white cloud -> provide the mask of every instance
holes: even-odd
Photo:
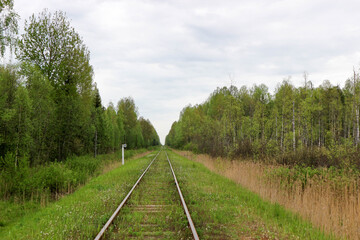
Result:
[[[92,0],[88,1],[74,0],[57,1],[53,0],[15,0],[15,8],[23,19],[27,19],[31,14],[40,12],[45,7],[51,11],[64,10],[91,51],[91,61],[95,70],[95,77],[105,106],[110,101],[116,102],[122,97],[133,96],[141,114],[152,121],[163,141],[173,121],[177,119],[182,108],[190,103],[194,104],[203,102],[216,87],[230,84],[229,73],[239,86],[265,83],[272,91],[284,77],[291,75],[293,83],[297,86],[303,83],[302,72],[306,70],[310,75],[310,79],[317,85],[327,78],[334,84],[342,85],[351,73],[353,65],[359,67],[360,59],[360,28],[359,1],[314,0],[246,0],[242,1],[232,0],[225,1],[211,0],[173,0],[169,1],[151,0]]]

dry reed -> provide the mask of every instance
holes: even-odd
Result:
[[[332,233],[340,237],[344,237],[348,239],[360,239],[360,191],[359,193],[360,179],[349,180],[346,184],[339,184],[338,178],[332,179],[321,176],[309,178],[304,186],[301,181],[297,180],[289,187],[285,187],[281,183],[280,179],[276,177],[268,177],[269,169],[275,170],[281,166],[268,165],[249,161],[232,161],[220,158],[213,158],[207,155],[196,155],[187,151],[176,151],[177,153],[190,159],[201,163],[212,171],[222,175],[238,183],[252,191],[258,194],[263,198],[278,203],[291,210],[297,213],[306,219],[311,221],[314,225],[329,233]]]
[[[117,159],[119,160],[110,163],[104,166],[102,170],[102,174],[104,174],[112,170],[121,166],[122,164],[121,159]],[[137,154],[126,160],[127,161],[135,159],[141,158],[151,153],[153,151],[147,151],[139,154]]]

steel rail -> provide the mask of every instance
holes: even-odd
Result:
[[[132,188],[124,199],[106,223],[97,235],[94,240],[98,240],[101,239],[101,238],[107,229],[113,221],[130,196],[133,191],[140,181],[145,174],[147,172],[151,165],[160,153],[163,150],[160,150],[142,174]]]
[[[181,201],[183,207],[188,220],[189,225],[191,229],[193,236],[195,240],[199,240],[199,238],[193,222],[191,218],[191,216],[189,212],[186,204],[184,199],[180,188],[174,171],[171,163],[168,156],[166,151],[165,151],[167,159],[169,164],[175,181],[177,188]]]

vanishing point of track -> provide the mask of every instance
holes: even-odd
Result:
[[[169,158],[165,151],[160,150],[156,155],[136,182],[123,200],[95,238],[95,240],[104,239],[199,239],[178,183],[176,176]]]

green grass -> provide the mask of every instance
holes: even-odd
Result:
[[[35,202],[29,201],[19,204],[21,203],[15,203],[11,201],[0,201],[0,230],[7,225],[18,220],[23,216],[27,214],[33,214],[33,213],[41,208],[40,204]]]
[[[104,168],[113,166],[113,163],[117,163],[121,162],[121,151],[115,153],[98,155],[97,159],[91,156],[81,156],[68,158],[66,161],[58,163],[52,163],[27,169],[26,174],[22,175],[21,178],[17,178],[12,175],[7,176],[11,179],[5,179],[6,173],[0,171],[0,195],[2,198],[0,201],[0,232],[1,228],[19,220],[24,215],[32,213],[57,200],[64,195],[73,192],[92,178],[102,173]],[[125,160],[133,156],[147,151],[147,149],[138,149],[125,151]],[[13,185],[12,189],[21,188],[21,191],[6,192],[6,187],[9,191],[9,185]]]
[[[273,204],[260,198],[260,197],[230,180],[211,172],[201,164],[191,161],[172,152],[168,152],[171,160],[186,202],[198,232],[200,239],[243,239],[247,238],[252,239],[336,239],[335,237],[327,235],[306,221],[301,219],[298,215],[286,210],[278,204]]]
[[[335,239],[334,237],[326,235],[298,216],[286,210],[279,205],[262,200],[259,196],[243,188],[239,185],[221,176],[211,172],[201,164],[192,161],[170,152],[169,156],[171,160],[184,196],[193,220],[198,232],[200,239]],[[125,166],[120,167],[93,179],[74,193],[59,200],[42,209],[38,209],[29,203],[28,209],[24,217],[4,227],[0,227],[0,239],[93,239],[98,232],[130,189],[138,177],[155,155],[154,153],[145,157],[127,162]],[[11,206],[6,204],[8,212],[3,215],[11,218],[18,210],[16,205]],[[130,220],[141,221],[143,214],[137,213],[123,216]],[[141,239],[143,233],[134,226],[126,230]],[[132,201],[148,201],[135,193]],[[182,214],[177,208],[174,216]],[[157,218],[155,222],[165,223]],[[182,220],[177,224],[185,224]]]
[[[313,180],[320,182],[332,182],[334,190],[343,190],[347,186],[351,186],[358,178],[360,174],[359,170],[355,168],[337,168],[333,167],[325,168],[319,168],[307,167],[298,165],[294,167],[286,166],[281,166],[274,168],[270,168],[267,172],[266,179],[272,181],[274,180],[280,183],[281,186],[286,189],[291,189],[296,182],[300,182],[303,188]]]
[[[0,199],[10,200],[12,199],[16,202],[29,200],[42,201],[45,195],[50,195],[50,198],[59,195],[66,193],[71,192],[81,185],[87,182],[89,178],[99,175],[102,171],[103,167],[117,161],[121,160],[121,151],[113,153],[99,155],[95,158],[89,155],[70,157],[61,162],[50,162],[43,165],[40,165],[29,167],[29,163],[23,159],[19,167],[15,168],[13,164],[8,164],[7,167],[0,169]],[[147,151],[147,149],[125,150],[125,158]],[[5,161],[14,162],[14,155],[10,155],[5,158]]]
[[[177,239],[193,239],[187,223],[186,216],[183,211],[172,173],[166,157],[165,152],[161,152],[130,197],[127,203],[114,221],[114,225],[112,230],[107,232],[104,239],[144,239],[153,238],[174,240]]]
[[[155,155],[154,153],[145,157],[130,161],[128,161],[125,165],[93,179],[74,193],[63,198],[38,211],[31,212],[16,222],[4,227],[0,228],[0,239],[88,239],[94,237],[116,208],[130,189],[143,170]]]

